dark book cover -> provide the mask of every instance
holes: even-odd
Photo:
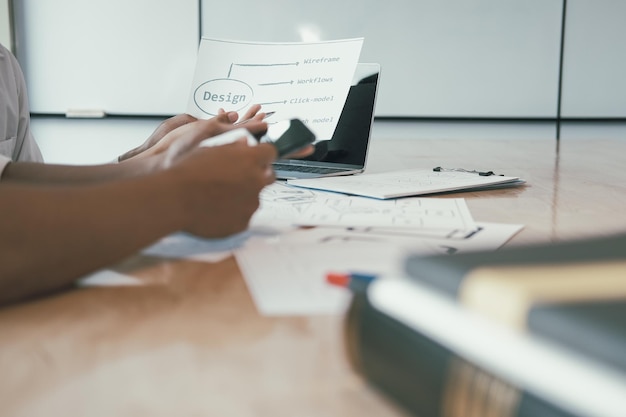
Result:
[[[521,331],[533,334],[626,372],[626,272],[626,233],[607,237],[502,249],[498,251],[469,253],[446,256],[408,256],[405,267],[408,276],[452,298],[465,307],[482,313]]]
[[[345,333],[347,354],[353,367],[374,386],[414,415],[422,417],[442,416],[447,417],[480,416],[505,417],[564,417],[573,415],[478,368],[438,343],[381,312],[370,304],[365,291],[360,291],[355,294],[345,320]]]

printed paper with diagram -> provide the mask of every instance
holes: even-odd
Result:
[[[269,123],[295,117],[299,118],[315,133],[318,140],[331,139],[348,93],[358,61],[363,42],[362,38],[309,43],[290,42],[286,43],[244,42],[201,38],[195,72],[187,112],[196,117],[204,119],[217,115],[219,110],[236,111],[243,115],[252,104],[261,104],[263,112],[272,114],[265,120]]]

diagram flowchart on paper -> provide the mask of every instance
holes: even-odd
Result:
[[[253,104],[261,104],[263,113],[274,112],[269,122],[298,117],[322,140],[331,138],[351,85],[363,42],[363,38],[311,43],[269,43],[228,41],[203,38],[201,42],[187,112],[199,118],[206,118],[216,116],[221,109],[243,113]]]

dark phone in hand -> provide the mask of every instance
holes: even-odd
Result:
[[[272,143],[277,149],[279,158],[299,150],[315,141],[315,134],[300,120],[295,118],[293,119],[281,121],[270,125],[266,134],[260,140],[261,143]]]

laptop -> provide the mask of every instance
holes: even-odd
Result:
[[[380,64],[358,63],[354,78],[336,128],[331,139],[315,142],[315,152],[306,158],[298,159],[280,159],[273,164],[277,179],[298,179],[359,174],[364,171],[371,137],[380,71]]]

